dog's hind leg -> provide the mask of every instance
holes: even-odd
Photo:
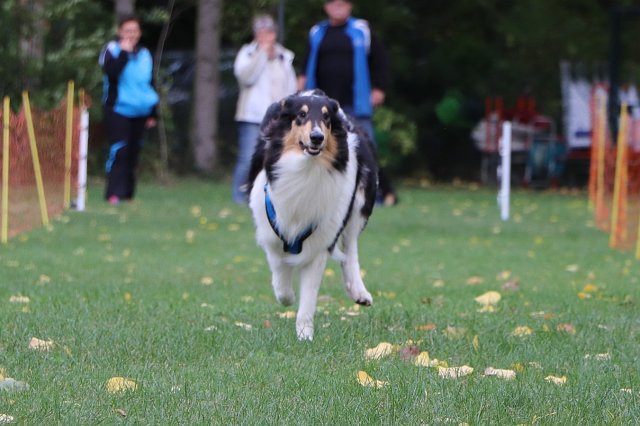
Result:
[[[343,275],[343,285],[348,295],[358,304],[368,306],[372,304],[372,296],[366,288],[361,276],[358,254],[358,236],[365,223],[364,219],[357,215],[356,217],[352,217],[342,234],[343,249],[345,257],[341,264]]]
[[[300,267],[300,302],[296,320],[296,329],[298,340],[313,340],[314,328],[314,317],[316,309],[318,294],[327,260],[327,254],[320,254],[308,264]]]
[[[267,258],[272,274],[272,285],[277,301],[283,305],[288,306],[294,303],[296,299],[292,281],[293,277],[293,266],[286,264],[281,257],[276,254],[273,254],[267,251]]]

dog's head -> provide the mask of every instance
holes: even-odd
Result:
[[[321,90],[315,90],[300,93],[290,96],[273,106],[272,117],[277,123],[281,133],[278,138],[282,140],[282,153],[295,153],[312,157],[321,156],[329,158],[335,156],[339,149],[338,140],[344,133],[344,115],[340,109],[338,102],[328,97]]]

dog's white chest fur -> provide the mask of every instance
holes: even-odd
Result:
[[[316,239],[327,243],[326,250],[338,233],[347,214],[355,185],[356,161],[350,161],[346,170],[342,172],[332,169],[328,169],[315,158],[297,155],[284,155],[278,163],[276,169],[279,178],[268,186],[269,195],[277,213],[277,225],[284,237],[289,240],[293,240],[311,226],[315,229]]]

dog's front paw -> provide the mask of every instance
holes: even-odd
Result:
[[[285,306],[289,306],[295,303],[296,299],[295,293],[292,291],[288,292],[276,292],[275,295],[277,301],[281,304]]]
[[[368,306],[372,305],[373,300],[372,296],[363,286],[356,290],[352,286],[348,285],[347,287],[347,291],[349,295],[355,303],[360,304],[358,305]]]
[[[314,332],[314,326],[312,322],[302,321],[297,321],[296,324],[296,328],[297,336],[300,341],[312,341]]]
[[[373,301],[371,294],[367,291],[365,290],[358,295],[353,297],[353,299],[357,304],[365,306],[371,306]]]

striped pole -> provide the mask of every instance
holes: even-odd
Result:
[[[34,128],[28,94],[25,90],[22,94],[24,108],[27,122],[27,126],[32,158],[36,182],[41,213],[42,223],[45,227],[49,225],[49,221],[46,201],[45,196],[39,159]]]
[[[6,244],[8,240],[8,202],[9,180],[9,150],[10,101],[9,97],[4,97],[3,106],[3,153],[2,157],[3,161],[2,166],[2,208],[1,239],[3,244]]]

